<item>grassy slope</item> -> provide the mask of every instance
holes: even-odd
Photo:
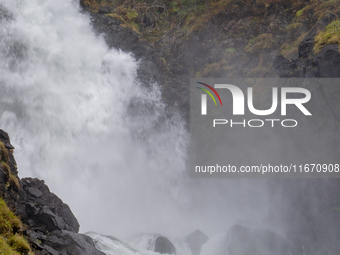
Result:
[[[24,226],[21,221],[9,208],[3,198],[0,197],[0,255],[11,255],[28,254],[32,255],[34,254],[31,249],[28,242],[22,234]],[[5,188],[8,190],[18,190],[20,187],[19,181],[15,175],[11,173],[9,166],[9,153],[12,153],[7,150],[2,142],[0,142],[0,161],[1,169],[5,174],[6,180],[7,178]]]
[[[222,38],[237,38],[246,37],[249,43],[240,51],[230,47],[223,49],[220,53],[222,60],[214,63],[207,63],[203,66],[189,67],[192,76],[201,77],[207,77],[218,76],[227,72],[231,77],[240,75],[238,67],[232,64],[243,59],[245,63],[256,54],[257,64],[241,75],[249,77],[272,77],[274,73],[266,57],[262,58],[262,54],[278,48],[278,53],[289,59],[297,58],[298,46],[311,28],[326,11],[330,11],[340,16],[340,0],[304,0],[300,1],[290,0],[242,0],[176,0],[172,1],[164,0],[151,1],[131,0],[83,0],[84,4],[89,6],[93,12],[97,12],[102,5],[112,8],[112,13],[106,14],[122,22],[121,26],[130,28],[144,36],[146,40],[170,54],[176,46],[184,45],[189,40],[191,34],[199,34],[201,30],[205,28],[210,21],[216,21],[222,14],[227,18],[235,16],[241,19],[236,30],[232,32],[220,30],[220,33],[225,33]],[[260,32],[263,21],[269,13],[278,12],[278,9],[290,18],[290,24],[273,29],[273,34]],[[339,29],[333,29],[330,33],[330,26],[327,31],[321,31],[316,39],[315,53],[319,52],[324,46],[330,43],[340,44],[339,35]],[[256,36],[249,36],[249,25],[255,25],[260,29],[255,32]],[[275,40],[281,35],[285,35],[284,41]],[[242,20],[251,19],[251,23],[247,25]],[[163,62],[166,68],[167,58],[165,54]]]

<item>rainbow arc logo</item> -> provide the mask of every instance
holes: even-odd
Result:
[[[222,107],[222,102],[220,97],[216,90],[211,86],[207,84],[201,82],[197,82],[197,83],[207,87],[208,88],[217,96]],[[217,105],[216,101],[214,97],[211,93],[211,92],[206,89],[205,89],[198,87],[197,88],[202,90],[206,92],[213,100],[216,106],[217,106]]]
[[[196,87],[201,90],[202,90],[207,93],[207,94],[202,94],[201,97],[201,114],[203,115],[207,115],[207,95],[208,94],[213,100],[215,104],[216,107],[217,105],[217,103],[213,95],[209,90],[200,87]],[[222,102],[220,97],[216,90],[211,86],[205,83],[200,82],[196,82],[206,87],[212,91],[217,97],[218,98],[221,105],[222,107]]]

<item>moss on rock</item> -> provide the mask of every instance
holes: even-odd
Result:
[[[8,207],[4,200],[0,197],[0,254],[4,255],[8,255],[27,254],[33,255],[33,253],[28,242],[22,234],[19,233],[23,230],[23,225],[21,221]]]
[[[340,46],[340,20],[336,20],[338,21],[334,21],[328,25],[325,29],[319,32],[315,38],[314,41],[315,44],[313,49],[315,53],[319,53],[322,49],[325,46],[329,44],[336,44]]]
[[[275,42],[274,38],[273,38],[272,34],[262,34],[258,36],[249,40],[248,44],[245,46],[244,51],[250,54],[254,54],[262,52],[261,51],[273,49]]]

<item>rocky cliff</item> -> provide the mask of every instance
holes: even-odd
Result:
[[[339,41],[336,40],[339,12],[339,1],[215,1],[208,4],[201,2],[193,9],[178,1],[160,1],[158,5],[148,4],[144,5],[138,1],[126,1],[132,8],[120,1],[102,1],[80,0],[83,10],[89,14],[95,33],[103,35],[108,45],[134,54],[140,62],[138,73],[139,79],[146,84],[155,81],[161,84],[163,96],[169,107],[179,107],[187,119],[189,111],[189,77],[320,77],[324,78],[339,77],[340,69]],[[20,216],[24,225],[21,232],[26,237],[36,254],[104,254],[95,249],[92,239],[79,233],[79,223],[68,206],[54,194],[50,192],[47,186],[42,180],[27,178],[19,179],[12,146],[8,136],[4,131],[0,130],[1,167],[0,172],[0,193],[11,210]],[[339,201],[340,184],[339,180],[270,180],[271,208],[269,219],[272,225],[284,226],[285,234],[291,242],[296,254],[339,254]],[[338,102],[334,100],[328,103],[337,114]],[[245,234],[242,229],[237,232],[238,237]],[[326,241],[322,236],[331,236]],[[201,246],[191,249],[199,250]]]
[[[89,0],[81,0],[82,7],[91,14],[94,29],[99,33],[103,33],[110,46],[133,52],[137,58],[143,59],[140,71],[141,78],[152,77],[162,85],[164,97],[170,105],[179,104],[184,116],[188,117],[189,77],[231,77],[334,78],[340,76],[340,55],[339,50],[340,40],[339,23],[340,5],[338,1],[214,1],[196,2],[193,9],[193,2],[169,1],[160,1],[156,12],[152,7],[154,3],[138,5],[138,1],[126,2],[115,1],[97,2]],[[269,226],[282,228],[291,245],[293,254],[339,254],[340,223],[339,206],[340,181],[336,179],[305,179],[289,180],[268,180],[270,188],[270,211],[267,219]],[[339,121],[337,89],[329,87],[319,87],[317,97],[324,103],[324,107],[330,108],[333,115],[331,118]],[[134,11],[135,17],[131,19],[125,18]],[[131,7],[130,12],[124,11],[127,3]],[[132,30],[131,24],[140,24]]]
[[[340,42],[337,30],[333,34],[327,32],[327,25],[337,20],[340,13],[339,3],[335,1],[292,1],[288,0],[254,1],[217,0],[213,1],[172,1],[160,0],[156,2],[140,1],[106,1],[80,0],[81,8],[90,15],[94,29],[99,34],[103,34],[109,46],[133,53],[141,62],[139,72],[140,78],[145,81],[155,80],[162,86],[163,97],[169,106],[179,106],[183,115],[188,119],[189,78],[194,77],[243,77],[252,77],[256,78],[269,77],[333,77],[337,76],[339,65],[339,55],[338,46]]]
[[[91,238],[85,235],[78,233],[79,229],[79,224],[68,205],[50,191],[48,187],[43,180],[28,178],[19,179],[16,163],[13,154],[14,147],[11,144],[8,134],[0,129],[0,152],[1,156],[0,173],[0,195],[6,202],[12,212],[19,216],[23,224],[19,232],[27,239],[33,252],[42,255],[48,254],[57,255],[62,254],[67,255],[82,255],[87,254],[100,255],[104,254],[96,249]],[[4,223],[0,222],[0,229]],[[8,253],[12,255],[17,253]]]

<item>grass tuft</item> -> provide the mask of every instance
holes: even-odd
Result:
[[[16,216],[14,214],[8,207],[5,202],[1,197],[0,200],[0,255],[14,255],[25,254],[34,255],[27,240],[19,233],[22,231],[23,225],[20,219]]]
[[[6,187],[9,188],[11,188],[16,191],[20,190],[20,184],[18,179],[17,176],[12,173],[9,166],[6,162],[2,161],[0,163],[2,171],[4,172],[7,179]]]
[[[315,44],[313,49],[315,54],[319,53],[322,49],[325,46],[329,44],[336,44],[340,46],[340,21],[338,20],[334,21],[327,26],[324,30],[320,31],[316,37],[315,36],[314,42]]]
[[[30,251],[30,247],[27,241],[22,235],[16,234],[14,235],[12,235],[8,240],[8,244],[16,251],[20,253],[22,253],[26,254]]]
[[[14,250],[13,249],[7,242],[6,239],[2,236],[0,236],[0,254],[5,255],[19,255],[21,254]]]
[[[9,160],[9,153],[7,149],[6,149],[4,145],[0,140],[0,161],[8,162]]]
[[[1,197],[0,199],[0,235],[7,237],[14,233],[14,234],[18,232],[22,227],[23,226],[19,218],[14,215],[12,211],[8,208],[5,202]]]

